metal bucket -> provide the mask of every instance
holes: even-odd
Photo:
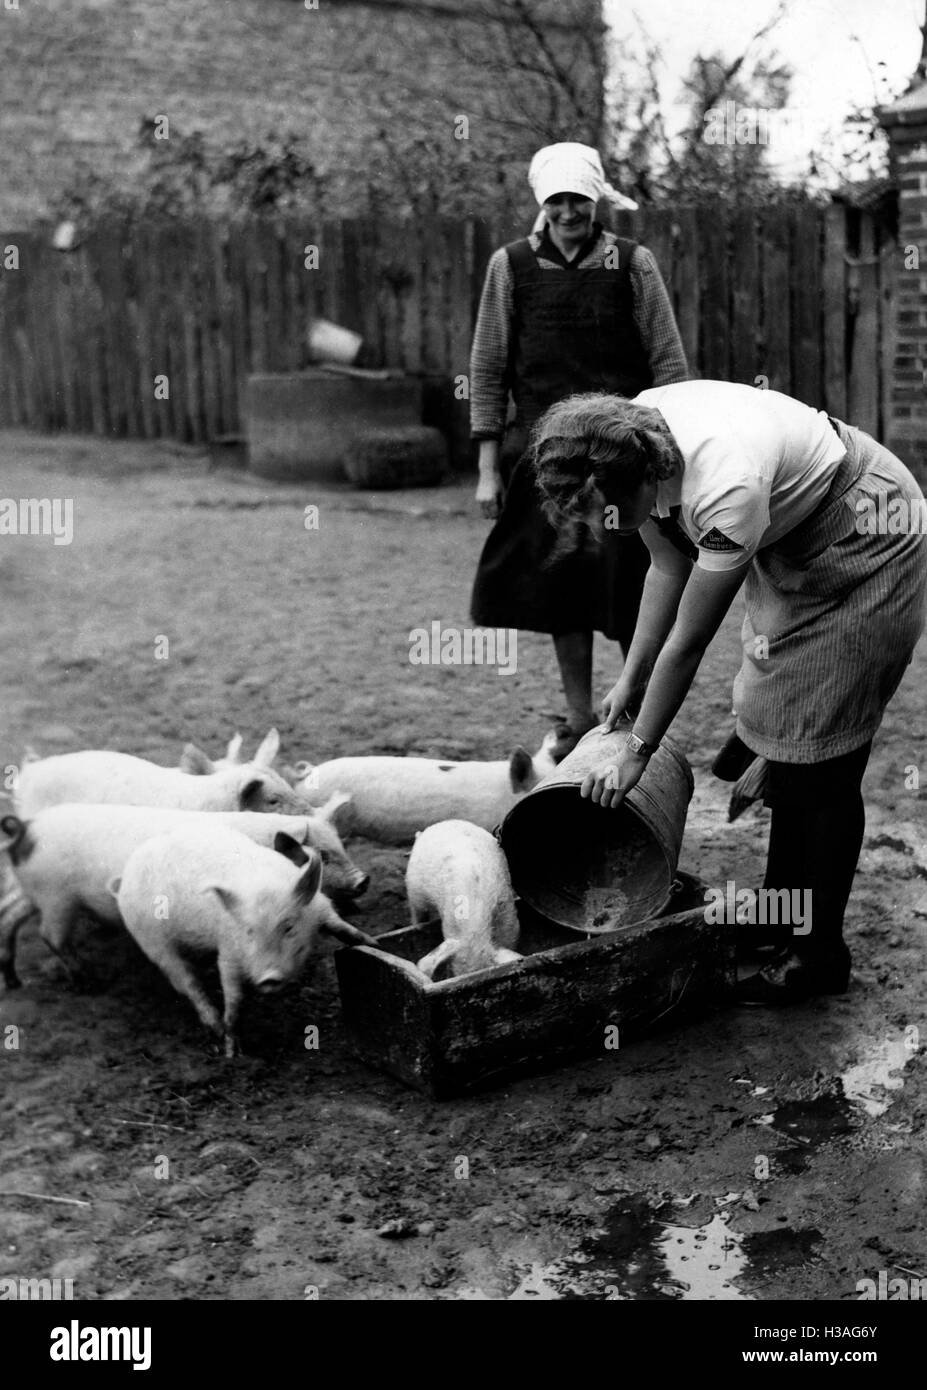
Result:
[[[501,826],[500,838],[516,894],[550,920],[590,937],[653,917],[666,907],[671,896],[688,806],[694,787],[692,772],[682,750],[669,738],[664,738],[650,760],[637,786],[630,791],[618,809],[604,808],[579,795],[584,778],[623,746],[630,727],[628,723],[606,735],[600,727],[590,731],[564,760],[511,809]]]

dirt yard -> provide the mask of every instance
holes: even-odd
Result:
[[[70,986],[31,928],[20,936],[21,990],[1,995],[0,1275],[72,1278],[77,1299],[330,1299],[855,1299],[860,1278],[927,1275],[924,1044],[927,1039],[927,868],[922,791],[910,788],[912,764],[927,779],[923,647],[884,723],[867,776],[868,832],[847,924],[855,975],[850,993],[780,1014],[736,1007],[578,1065],[459,1101],[430,1102],[352,1059],[344,1037],[331,959],[280,1000],[254,1002],[244,1018],[245,1058],[223,1060],[183,1001],[126,937],[87,923],[77,937],[92,983]],[[108,746],[173,764],[187,738],[217,752],[237,728],[250,746],[275,723],[290,761],[359,751],[500,757],[521,740],[534,749],[561,703],[547,639],[523,635],[515,676],[483,668],[409,665],[411,628],[466,624],[469,582],[486,524],[474,514],[469,487],[380,495],[268,486],[231,471],[213,472],[192,450],[14,434],[1,437],[3,495],[74,498],[74,543],[55,547],[50,538],[0,537],[0,765],[17,764],[28,742],[44,753]],[[732,616],[717,639],[675,729],[697,776],[681,864],[712,884],[761,881],[767,812],[726,825],[727,788],[709,776],[710,761],[727,732],[739,621]],[[350,849],[374,881],[355,920],[374,934],[404,924],[403,853],[354,840]],[[597,688],[610,684],[617,652],[599,648]],[[304,528],[306,505],[319,505],[319,530]],[[304,1049],[307,1024],[320,1028],[319,1050]],[[379,1233],[403,1219],[406,1239]]]

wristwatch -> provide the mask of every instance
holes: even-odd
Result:
[[[655,752],[656,745],[648,744],[632,732],[627,735],[626,745],[631,752],[639,756],[648,758]]]

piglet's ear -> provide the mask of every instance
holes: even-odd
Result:
[[[308,862],[310,857],[302,844],[285,832],[279,832],[275,835],[273,847],[276,852],[284,856],[297,867],[301,867]]]
[[[215,770],[212,761],[202,750],[192,743],[187,743],[184,748],[181,757],[179,766],[182,771],[194,775],[209,775]]]
[[[534,770],[533,762],[530,753],[520,744],[512,753],[509,764],[509,771],[511,787],[514,792],[519,792],[527,789],[533,776]]]
[[[226,761],[231,764],[236,764],[241,762],[242,735],[237,732],[229,741],[226,752]]]
[[[241,905],[239,897],[234,892],[219,884],[206,884],[202,889],[202,893],[213,893],[225,909],[232,914],[236,914]]]
[[[263,779],[259,777],[250,777],[240,788],[238,797],[240,810],[254,809],[264,785]]]
[[[304,817],[292,817],[295,823],[292,832],[292,837],[297,840],[300,846],[312,846],[312,821],[310,817],[302,816]]]
[[[121,887],[121,877],[117,876],[108,880],[106,884],[106,888],[108,892],[113,898],[117,898]]]
[[[264,738],[258,748],[252,761],[258,766],[271,767],[279,752],[280,740],[277,728],[272,728]]]
[[[314,852],[307,857],[306,866],[296,882],[293,892],[296,899],[302,903],[308,903],[315,897],[320,888],[322,876],[322,865],[320,856]]]

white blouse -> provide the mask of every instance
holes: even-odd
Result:
[[[822,500],[846,451],[825,414],[784,394],[747,385],[709,380],[692,380],[644,390],[634,400],[658,410],[670,428],[684,459],[683,473],[658,483],[654,514],[669,517],[671,508],[680,507],[679,522],[698,549],[698,566],[715,571],[736,569],[804,521]]]

